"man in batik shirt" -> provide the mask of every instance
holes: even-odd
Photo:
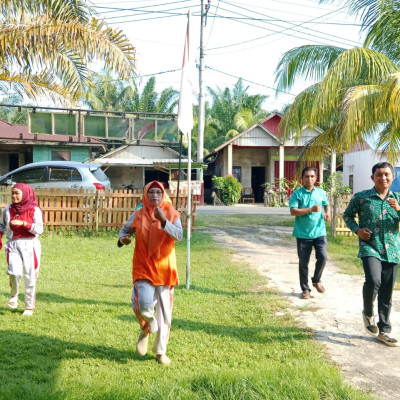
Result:
[[[365,282],[363,286],[363,321],[367,332],[389,346],[398,347],[398,341],[390,336],[391,326],[389,318],[391,309],[392,294],[396,278],[398,265],[400,258],[399,224],[400,216],[400,195],[389,190],[394,177],[394,171],[392,165],[386,162],[382,162],[373,166],[371,179],[375,183],[373,188],[355,194],[344,213],[344,221],[352,231],[359,236],[359,251],[358,256],[362,261],[365,274]],[[374,309],[374,300],[378,297],[378,312],[379,322],[375,324]],[[358,223],[354,220],[358,214]]]

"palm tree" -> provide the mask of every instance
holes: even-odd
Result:
[[[178,103],[179,92],[171,87],[165,89],[159,94],[155,91],[156,81],[155,77],[151,77],[146,83],[141,93],[139,91],[137,84],[135,80],[132,81],[132,85],[126,85],[120,94],[119,102],[118,103],[120,107],[126,111],[138,112],[161,113],[173,113]]]
[[[212,150],[217,147],[225,141],[243,131],[261,119],[265,118],[269,114],[262,109],[262,105],[269,96],[259,95],[250,95],[247,93],[248,87],[243,86],[243,81],[239,78],[232,91],[228,88],[215,90],[209,87],[207,88],[208,92],[212,98],[212,105],[209,109],[209,115],[208,124],[213,126],[212,134],[216,134],[214,140],[210,141],[207,137],[207,120],[205,131],[205,148],[207,147],[206,143],[210,143],[212,147],[207,150]]]
[[[329,46],[305,46],[291,50],[283,56],[276,70],[277,89],[289,89],[299,77],[320,81],[309,87],[298,96],[285,114],[282,123],[286,137],[294,133],[298,138],[304,125],[319,126],[324,132],[309,145],[303,155],[306,160],[325,155],[327,148],[337,152],[348,150],[354,143],[360,142],[369,137],[375,137],[379,132],[379,146],[387,150],[391,159],[395,160],[400,147],[398,106],[397,97],[400,92],[400,69],[398,65],[400,52],[396,37],[391,36],[391,42],[387,39],[391,30],[400,33],[398,1],[385,2],[366,0],[362,2],[350,2],[352,12],[363,13],[363,29],[367,29],[368,33],[364,47],[347,50]]]
[[[130,79],[134,73],[135,49],[123,33],[107,26],[105,22],[96,19],[93,11],[86,0],[2,0],[0,6],[0,91],[6,94],[11,86],[17,93],[27,95],[34,100],[43,95],[55,100],[63,100],[71,101],[80,97],[82,93],[91,87],[87,64],[101,60],[108,67],[118,72],[123,79]]]

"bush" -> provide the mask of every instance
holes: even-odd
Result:
[[[218,196],[226,205],[230,205],[237,204],[241,196],[242,185],[237,179],[230,175],[226,177],[220,177],[214,176],[212,179],[215,187],[218,191]]]

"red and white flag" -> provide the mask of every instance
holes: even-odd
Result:
[[[193,60],[193,55],[190,48],[190,11],[188,14],[188,20],[183,57],[179,102],[178,111],[178,126],[181,132],[185,135],[189,135],[193,127],[193,101],[194,97],[197,93],[195,82],[195,66]]]

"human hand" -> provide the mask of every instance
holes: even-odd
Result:
[[[122,244],[127,245],[129,245],[131,242],[130,235],[126,235],[122,236],[119,240]]]
[[[389,203],[390,207],[394,209],[396,211],[400,211],[400,206],[398,202],[395,198],[388,198],[387,201]]]
[[[322,207],[318,204],[314,205],[311,209],[311,212],[319,212],[321,208]]]
[[[26,221],[16,220],[11,220],[10,223],[10,225],[15,226],[26,226]]]
[[[162,225],[166,220],[165,214],[164,213],[162,209],[158,207],[155,207],[154,212],[154,217],[161,222]]]
[[[331,215],[330,213],[326,213],[324,216],[325,221],[330,222],[331,220]]]
[[[363,240],[368,240],[372,237],[371,236],[372,231],[367,228],[359,228],[356,232],[357,235]]]

